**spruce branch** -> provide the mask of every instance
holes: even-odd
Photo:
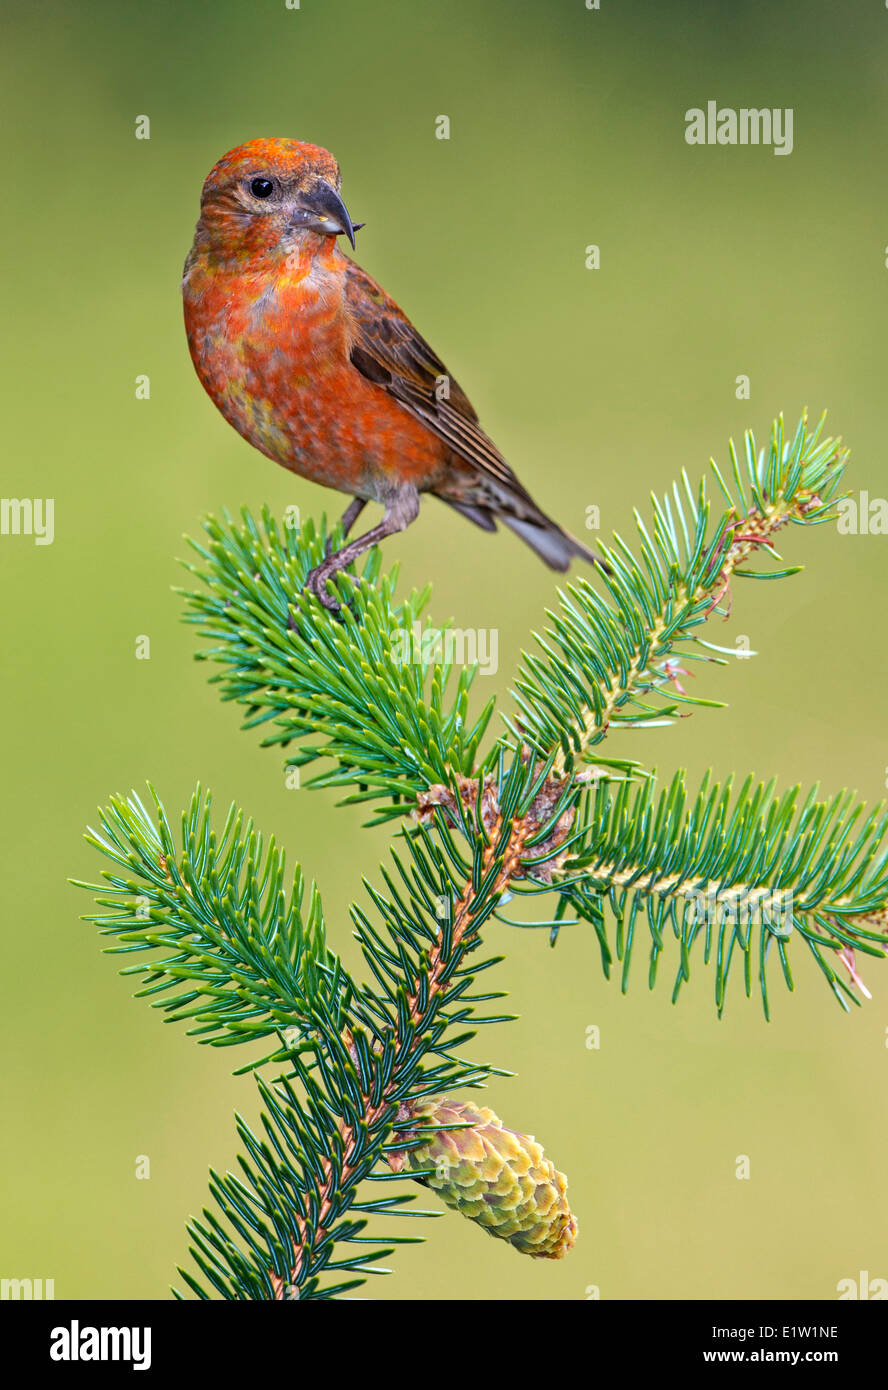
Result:
[[[537,796],[536,768],[518,759],[480,799],[483,817],[469,857],[446,831],[434,837],[430,822],[443,814],[430,804],[425,823],[405,839],[408,859],[384,875],[389,896],[367,887],[382,924],[376,929],[363,909],[353,907],[356,934],[377,985],[356,985],[327,945],[320,897],[312,888],[308,913],[301,912],[306,888],[299,868],[287,893],[284,857],[232,808],[218,836],[211,825],[211,799],[196,790],[177,842],[161,802],[152,790],[153,819],[137,796],[113,801],[87,839],[113,863],[103,885],[79,884],[96,894],[99,911],[87,917],[116,941],[110,953],[148,952],[150,959],[120,972],[144,977],[140,994],[203,1042],[219,1046],[276,1036],[276,1048],[238,1070],[284,1063],[291,1069],[272,1083],[258,1076],[265,1139],[259,1140],[239,1116],[238,1135],[247,1149],[240,1175],[211,1173],[211,1190],[222,1219],[207,1210],[189,1225],[192,1256],[211,1287],[224,1298],[329,1298],[358,1286],[373,1269],[367,1262],[391,1252],[392,1240],[367,1254],[366,1216],[403,1212],[404,1198],[360,1202],[357,1190],[364,1179],[398,1175],[405,1153],[423,1142],[435,1125],[417,1123],[417,1109],[448,1088],[480,1086],[498,1069],[465,1061],[455,1053],[481,1024],[506,1021],[511,1015],[477,1016],[476,1007],[501,997],[499,992],[469,995],[476,974],[497,963],[498,956],[473,965],[468,959],[480,943],[480,930],[518,868],[524,842],[540,825],[533,815],[503,817],[501,806],[532,809]],[[528,1253],[556,1257],[569,1248],[576,1225],[561,1195],[558,1211],[549,1211],[549,1160],[541,1160],[539,1191],[533,1202],[534,1239],[506,1220],[489,1231]],[[191,1291],[205,1298],[208,1290],[193,1274],[180,1270]],[[355,1276],[345,1283],[323,1283],[333,1271]],[[408,1170],[421,1181],[427,1176],[421,1162]],[[475,809],[463,805],[458,815],[468,824]],[[553,1222],[563,1236],[539,1234]]]
[[[211,679],[222,687],[222,698],[248,706],[247,728],[272,724],[263,746],[288,747],[295,739],[305,739],[287,765],[301,767],[327,757],[335,765],[311,779],[309,786],[358,786],[346,801],[392,799],[394,803],[377,809],[373,823],[404,814],[403,804],[429,785],[471,771],[493,709],[491,700],[470,724],[467,699],[477,668],[454,669],[425,659],[405,660],[430,591],[414,592],[396,606],[392,603],[397,571],[381,580],[379,551],[370,552],[359,584],[339,579],[344,621],[335,621],[321,605],[304,600],[301,590],[308,572],[325,556],[326,536],[309,520],[301,532],[293,527],[279,528],[266,508],[260,528],[245,509],[242,524],[208,518],[206,546],[190,542],[205,564],[186,566],[202,583],[201,589],[186,595],[186,616],[213,645],[200,651],[199,658],[223,666]],[[333,547],[342,540],[334,530]]]
[[[673,938],[679,957],[672,999],[690,975],[692,949],[697,945],[707,965],[714,958],[716,1007],[723,1012],[727,979],[735,951],[743,957],[745,989],[749,997],[755,968],[766,1016],[770,1015],[766,968],[771,945],[775,945],[788,989],[794,988],[788,953],[794,932],[805,941],[842,1006],[858,999],[825,959],[824,950],[835,952],[853,971],[855,950],[879,957],[886,955],[886,926],[879,916],[888,895],[888,848],[883,848],[888,814],[881,804],[870,811],[843,792],[826,803],[818,801],[814,787],[799,806],[799,786],[778,797],[773,782],[756,785],[750,777],[735,795],[730,781],[720,788],[707,772],[695,797],[688,794],[684,773],[679,773],[658,793],[653,782],[616,789],[604,784],[590,800],[584,816],[584,844],[565,865],[564,899],[601,929],[605,903],[617,921],[613,954],[605,932],[599,930],[605,971],[608,975],[614,954],[622,963],[621,981],[624,992],[639,934],[649,939],[649,984],[654,987],[660,958]]]
[[[306,576],[326,552],[325,527],[280,528],[269,514],[208,520],[185,613],[207,643],[198,655],[218,667],[212,680],[295,766],[321,764],[308,786],[341,786],[348,802],[372,801],[373,823],[401,817],[398,852],[350,915],[369,976],[356,981],[327,943],[321,898],[234,807],[216,831],[209,797],[197,790],[176,837],[159,800],[114,799],[88,839],[110,862],[91,917],[117,954],[145,954],[121,973],[140,977],[140,995],[210,1046],[264,1044],[239,1070],[254,1073],[263,1108],[259,1136],[239,1116],[240,1172],[210,1175],[214,1206],[188,1225],[198,1274],[182,1272],[197,1297],[311,1299],[341,1296],[360,1285],[397,1244],[365,1233],[371,1217],[418,1213],[403,1196],[365,1198],[360,1185],[408,1174],[486,1230],[534,1257],[560,1258],[576,1238],[564,1180],[531,1137],[505,1128],[493,1111],[447,1095],[506,1073],[459,1055],[480,1025],[506,1022],[497,990],[477,991],[476,978],[502,959],[480,951],[486,930],[513,895],[555,895],[554,915],[514,926],[546,927],[554,944],[572,914],[596,932],[605,976],[618,960],[624,990],[640,939],[646,941],[650,986],[667,951],[676,954],[675,1000],[696,956],[713,966],[717,1009],[723,1012],[731,969],[741,961],[747,996],[756,976],[766,1017],[770,1015],[767,967],[772,951],[790,991],[792,940],[802,938],[841,1005],[866,993],[855,954],[888,954],[888,814],[844,794],[824,800],[753,780],[716,784],[709,773],[693,794],[682,771],[660,786],[654,771],[599,747],[613,729],[662,724],[709,699],[688,696],[679,679],[690,660],[726,665],[724,650],[699,632],[714,615],[728,616],[734,578],[783,578],[797,567],[753,569],[788,525],[818,525],[832,517],[847,451],[803,419],[789,438],[778,420],[765,450],[748,435],[742,461],[731,446],[731,485],[713,462],[716,494],[683,481],[654,506],[650,527],[637,516],[638,554],[616,536],[602,594],[581,578],[565,594],[536,655],[525,655],[515,694],[519,715],[483,750],[494,702],[472,715],[469,695],[477,670],[434,661],[422,621],[429,590],[395,601],[396,572],[382,577],[378,552],[371,552],[362,572],[337,575],[341,620],[302,592]]]
[[[718,614],[728,617],[733,578],[785,578],[799,567],[749,569],[758,555],[780,560],[774,541],[785,527],[818,525],[832,518],[848,451],[824,433],[824,419],[809,431],[804,415],[790,436],[778,418],[763,450],[748,432],[742,458],[731,443],[729,471],[710,463],[716,490],[711,498],[704,478],[695,491],[686,476],[663,500],[653,499],[653,521],[648,527],[637,514],[638,555],[619,536],[605,549],[611,568],[604,595],[580,578],[562,599],[538,655],[525,654],[515,693],[520,715],[484,754],[479,745],[493,709],[490,701],[472,724],[467,699],[475,668],[457,678],[456,703],[446,708],[442,697],[453,670],[425,660],[415,634],[428,591],[394,605],[394,575],[381,581],[375,555],[361,578],[340,576],[340,595],[350,606],[343,625],[316,606],[300,607],[299,583],[324,546],[312,525],[281,538],[267,513],[261,530],[245,512],[243,525],[207,523],[212,545],[192,571],[203,586],[187,597],[187,617],[216,644],[199,655],[224,664],[224,694],[250,706],[248,725],[273,720],[276,731],[266,742],[286,744],[306,731],[321,737],[291,757],[291,763],[328,755],[335,764],[309,785],[356,784],[348,800],[377,799],[376,820],[409,813],[421,822],[435,804],[444,810],[436,832],[447,826],[471,845],[475,831],[463,810],[480,804],[506,760],[531,760],[538,770],[535,795],[521,812],[540,821],[510,879],[510,892],[559,891],[554,919],[524,925],[548,926],[554,943],[570,909],[597,931],[605,975],[613,962],[606,908],[633,923],[625,945],[619,928],[616,943],[626,985],[640,891],[634,876],[663,880],[643,856],[617,868],[634,884],[632,893],[589,872],[605,827],[578,814],[585,786],[623,787],[619,804],[631,830],[648,829],[655,795],[660,811],[684,794],[681,772],[663,794],[656,792],[651,774],[632,760],[601,756],[600,743],[613,728],[663,725],[695,706],[722,703],[687,693],[679,679],[691,661],[725,665],[728,650],[702,638],[701,627]],[[860,989],[851,937],[871,952],[870,917],[861,902],[841,912],[848,939],[824,925],[837,919],[803,901],[799,928],[832,989],[843,1002],[848,988],[823,955],[828,949]],[[722,919],[728,902],[763,900],[774,887],[744,882],[738,822],[717,824],[708,855],[715,868],[692,889]],[[742,956],[749,994],[753,940],[762,946],[761,979],[774,931],[733,934],[723,960],[716,956],[716,997],[721,1011],[730,966]],[[659,904],[653,915],[650,980],[655,981],[662,943],[658,921],[676,894],[650,891],[645,901]],[[679,821],[668,815],[658,853],[665,864],[684,855]],[[841,857],[825,848],[823,875],[840,907]],[[687,976],[684,916],[674,924],[683,957],[676,988]],[[877,920],[885,904],[882,880],[871,891]],[[784,978],[791,987],[785,944],[779,946]]]
[[[653,523],[650,530],[636,512],[640,551],[636,557],[621,536],[602,548],[612,569],[606,598],[582,577],[570,586],[544,637],[536,637],[544,655],[525,654],[514,692],[521,718],[506,721],[516,739],[530,744],[543,756],[557,747],[556,772],[585,763],[612,727],[642,728],[671,722],[684,708],[721,703],[687,694],[677,681],[684,662],[699,661],[724,665],[723,649],[702,639],[697,630],[717,611],[728,617],[732,578],[778,579],[797,573],[800,567],[747,569],[746,562],[760,554],[781,560],[773,540],[786,525],[816,525],[832,519],[847,452],[837,440],[823,437],[824,416],[810,433],[803,416],[791,440],[785,437],[782,416],[773,426],[768,448],[757,450],[752,432],[747,432],[743,459],[730,444],[732,488],[713,459],[710,466],[725,503],[715,518],[704,478],[694,492],[687,476],[661,499],[653,497]]]
[[[295,1035],[310,1032],[318,1010],[335,1020],[343,1016],[351,986],[336,957],[327,946],[318,890],[311,889],[308,911],[304,915],[305,883],[298,867],[287,895],[284,856],[272,842],[264,852],[262,838],[233,806],[218,836],[211,827],[212,799],[197,788],[182,822],[181,844],[177,843],[162,804],[151,788],[156,823],[135,792],[126,800],[114,797],[100,815],[101,831],[89,829],[86,840],[120,868],[103,874],[105,885],[76,884],[95,892],[100,912],[88,915],[104,936],[115,936],[121,944],[107,948],[108,954],[150,953],[150,963],[129,965],[120,971],[125,976],[142,975],[143,983],[137,994],[168,1015],[167,1021],[192,1021],[188,1033],[213,1046],[228,1046],[288,1033],[288,1042],[257,1063],[286,1060],[293,1052],[314,1046],[309,1038],[299,1045]]]

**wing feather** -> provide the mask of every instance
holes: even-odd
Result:
[[[369,380],[379,385],[454,451],[463,460],[528,508],[532,516],[540,511],[489,437],[481,428],[471,402],[435,352],[391,298],[359,267],[350,261],[345,287],[352,335],[351,362]],[[443,377],[448,382],[448,398],[438,399],[439,383]]]

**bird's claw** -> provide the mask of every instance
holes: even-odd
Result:
[[[328,582],[335,574],[343,572],[333,566],[329,565],[326,560],[310,571],[303,585],[303,593],[308,592],[312,594],[325,609],[338,619],[342,620],[342,605],[329,591],[327,587]],[[288,627],[293,630],[298,631],[298,624],[291,613],[288,617]]]
[[[326,569],[322,563],[310,571],[302,587],[302,594],[309,593],[313,595],[323,607],[334,616],[341,619],[341,606],[327,590],[326,585],[327,581],[331,576],[332,571]],[[304,603],[295,608],[297,612],[289,611],[287,621],[287,629],[301,635],[300,624],[298,620],[298,613],[306,607]]]
[[[332,595],[327,588],[327,582],[335,572],[322,565],[310,572],[304,587],[330,612],[337,616],[341,614],[341,605]]]

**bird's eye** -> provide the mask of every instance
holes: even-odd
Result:
[[[253,196],[260,199],[268,198],[272,193],[274,189],[274,185],[272,181],[266,178],[254,178],[250,184],[250,191]]]

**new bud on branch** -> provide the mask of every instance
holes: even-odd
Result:
[[[410,1174],[432,1169],[421,1180],[438,1194],[447,1205],[482,1226],[491,1235],[508,1241],[520,1252],[538,1258],[561,1259],[573,1245],[577,1235],[577,1221],[567,1202],[567,1179],[555,1167],[534,1137],[505,1128],[497,1115],[488,1108],[441,1097],[414,1102],[411,1109],[418,1137],[417,1146],[388,1157],[393,1170]]]

